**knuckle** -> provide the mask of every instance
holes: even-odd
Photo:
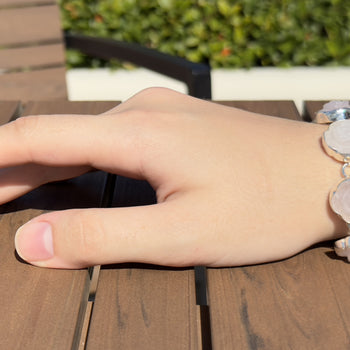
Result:
[[[77,244],[79,255],[77,257],[82,265],[88,265],[99,260],[99,255],[103,250],[101,246],[104,241],[104,236],[102,228],[98,220],[93,220],[94,216],[90,214],[90,210],[78,210],[77,214],[74,217],[75,222],[77,230],[75,239],[78,241]]]
[[[13,123],[14,126],[17,132],[24,136],[32,133],[34,129],[36,129],[40,117],[38,116],[26,116],[24,117],[20,117],[16,119]]]
[[[29,161],[33,161],[33,157],[31,153],[31,140],[35,140],[36,131],[38,127],[39,121],[40,116],[28,116],[26,117],[21,117],[17,119],[13,122],[14,131],[16,139],[20,142],[22,146],[22,150],[24,150],[27,152]]]
[[[136,96],[142,98],[153,99],[151,100],[156,99],[171,98],[176,92],[170,89],[162,87],[150,87],[140,91]]]

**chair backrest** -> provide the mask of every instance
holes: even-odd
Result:
[[[55,0],[0,0],[0,100],[16,100],[67,99],[67,93],[65,75],[65,63],[63,38],[61,28],[59,8]]]

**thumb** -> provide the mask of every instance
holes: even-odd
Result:
[[[129,208],[87,209],[78,209],[53,212],[41,215],[28,222],[18,229],[15,238],[15,244],[17,252],[21,258],[34,265],[43,267],[58,268],[81,268],[94,265],[128,262],[139,262],[172,266],[181,266],[192,265],[194,255],[196,238],[189,231],[186,222],[183,218],[183,210],[171,203],[165,202],[157,205]]]

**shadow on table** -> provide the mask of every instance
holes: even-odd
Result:
[[[101,171],[84,174],[74,179],[46,184],[24,195],[19,198],[0,206],[0,214],[10,213],[27,209],[36,209],[48,211],[55,210],[61,210],[75,208],[80,208],[99,207],[101,201],[106,174]]]

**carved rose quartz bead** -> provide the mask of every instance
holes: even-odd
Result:
[[[349,163],[350,159],[350,120],[341,120],[333,123],[329,126],[328,130],[324,132],[322,140],[323,147],[328,154],[336,159],[345,163]],[[350,177],[347,177],[338,184],[335,190],[330,193],[330,204],[334,212],[341,216],[347,223],[350,223]],[[343,174],[346,176],[344,170]]]
[[[322,143],[327,154],[344,163],[343,170],[344,179],[336,186],[335,190],[331,191],[329,200],[332,210],[342,218],[348,225],[350,228],[350,177],[346,174],[345,169],[349,167],[350,157],[350,120],[339,120],[330,125],[327,131],[323,134]],[[346,257],[350,263],[350,237],[346,237],[335,242],[335,250],[336,254],[343,257]]]
[[[345,101],[335,100],[336,101],[331,101],[323,105],[323,109],[320,111],[333,111],[338,109],[349,108],[350,108],[350,103],[349,101]]]
[[[339,183],[336,189],[330,193],[330,204],[333,211],[342,217],[342,218],[345,222],[350,223],[350,178],[345,179]]]
[[[340,161],[347,162],[350,160],[350,120],[341,120],[330,124],[328,129],[323,136],[323,145],[327,153],[332,157]]]

